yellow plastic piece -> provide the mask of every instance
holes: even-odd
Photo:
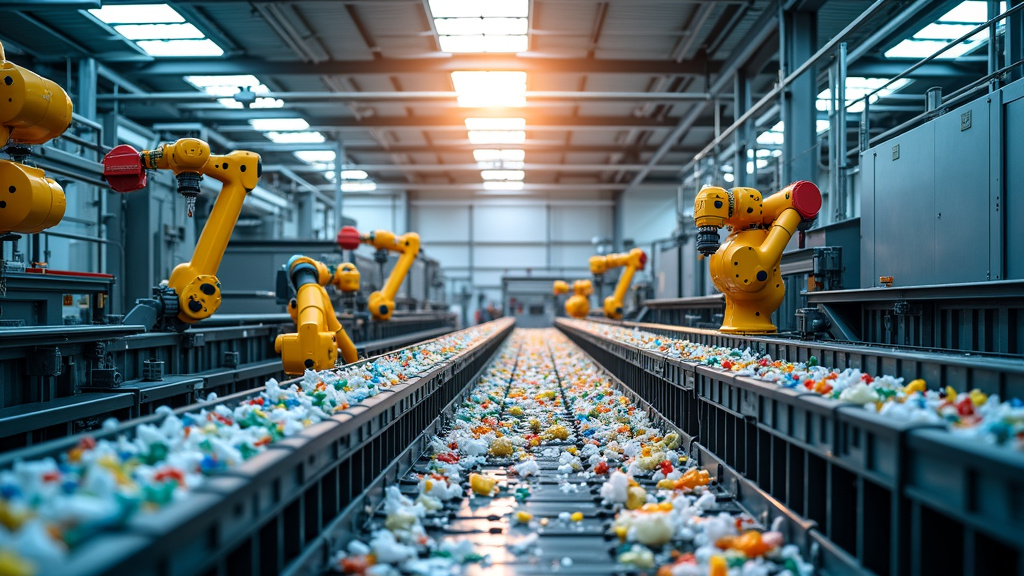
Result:
[[[72,104],[66,92],[54,82],[6,60],[2,45],[0,44],[0,116],[0,149],[10,141],[24,144],[42,144],[60,136],[68,129],[72,120]],[[10,233],[36,233],[56,225],[61,221],[66,209],[66,198],[62,189],[53,179],[46,177],[42,170],[7,160],[0,160],[0,181],[4,189],[0,202],[0,235]]]
[[[497,480],[488,476],[475,473],[471,473],[469,476],[470,486],[474,493],[483,496],[491,496],[497,483]]]
[[[710,557],[709,566],[709,576],[728,576],[728,563],[724,556],[714,555]]]
[[[490,445],[489,452],[492,456],[499,457],[508,457],[512,455],[514,448],[512,442],[506,436],[501,438],[496,438]]]
[[[337,280],[337,271],[333,275],[325,264],[304,256],[297,256],[290,259],[288,270],[290,277],[303,266],[308,271],[312,268],[315,273],[307,272],[297,289],[295,298],[287,307],[297,327],[297,332],[278,335],[275,341],[275,351],[281,355],[285,372],[289,374],[302,374],[306,369],[321,370],[332,368],[337,364],[339,350],[346,364],[354,362],[359,358],[356,347],[338,319],[328,294],[324,286]]]
[[[528,523],[533,519],[533,515],[527,512],[523,511],[519,511],[516,515],[516,520],[520,523],[524,523],[524,524]]]
[[[978,390],[979,389],[974,389],[969,392],[969,396],[974,406],[981,406],[987,402],[987,395]]]
[[[627,536],[628,530],[628,526],[622,525],[617,525],[613,527],[613,531],[621,542],[625,542]]]
[[[926,389],[926,381],[922,379],[915,379],[908,384],[904,387],[904,391],[908,394],[912,393],[917,392],[923,393]]]
[[[706,187],[699,192],[695,200],[694,219],[698,228],[731,226],[731,233],[710,258],[709,269],[715,286],[725,295],[726,307],[721,331],[732,333],[774,333],[777,329],[771,321],[771,315],[782,303],[785,291],[779,271],[782,252],[804,218],[800,211],[813,207],[813,219],[818,210],[809,199],[817,196],[817,205],[820,209],[820,195],[810,182],[797,182],[763,200],[760,191],[750,188],[734,188],[731,192],[718,187]]]
[[[36,566],[29,561],[23,558],[15,550],[0,549],[0,576],[34,576],[36,573]]]
[[[246,195],[257,186],[261,169],[259,154],[247,151],[235,151],[225,155],[212,155],[206,142],[193,138],[183,138],[173,143],[165,144],[154,150],[142,151],[140,155],[144,168],[170,170],[176,174],[191,173],[212,177],[223,185],[194,250],[191,260],[175,267],[167,283],[179,297],[180,311],[177,318],[189,324],[212,316],[221,302],[220,283],[216,275],[232,232],[239,216]]]
[[[573,522],[580,522],[583,520],[584,516],[582,512],[577,511],[577,512],[572,513],[570,520]]]
[[[565,426],[559,425],[555,425],[550,427],[546,430],[544,435],[547,439],[551,439],[566,440],[569,435],[569,431]]]
[[[945,387],[946,397],[946,401],[951,403],[955,403],[958,395],[955,389],[950,386]]]
[[[361,242],[381,250],[389,250],[400,254],[398,261],[381,290],[371,293],[368,299],[368,306],[373,317],[379,321],[385,321],[390,319],[394,311],[395,305],[394,298],[408,272],[420,249],[420,239],[418,234],[412,232],[399,236],[389,231],[377,230],[368,234],[359,236]]]
[[[646,492],[642,487],[636,486],[628,487],[627,494],[627,500],[625,505],[627,509],[632,510],[640,509],[646,502]]]
[[[613,319],[621,319],[623,311],[624,299],[637,269],[642,270],[646,262],[646,256],[640,248],[634,248],[627,253],[619,253],[602,256],[594,256],[589,259],[591,273],[595,275],[601,275],[611,269],[619,267],[626,267],[620,276],[613,294],[605,298],[603,308],[606,317]]]

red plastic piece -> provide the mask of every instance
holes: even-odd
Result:
[[[648,259],[646,254],[645,252],[641,252],[639,269],[643,270],[645,266]]]
[[[103,174],[104,178],[113,190],[123,193],[136,191],[146,186],[147,180],[147,173],[143,167],[139,152],[130,145],[123,144],[115,147],[104,157],[102,162],[104,169]]]
[[[791,184],[793,199],[793,206],[800,214],[805,219],[811,219],[816,217],[822,205],[822,200],[820,192],[816,185],[810,182],[804,181],[799,181]]]
[[[354,250],[358,248],[360,244],[360,235],[357,229],[351,225],[342,227],[337,236],[337,244],[344,250]]]

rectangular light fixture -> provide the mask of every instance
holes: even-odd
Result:
[[[307,163],[321,163],[332,162],[336,159],[336,154],[334,151],[326,150],[309,150],[294,152],[294,155],[299,159]]]
[[[183,80],[210,94],[225,97],[218,99],[218,102],[227,108],[238,109],[245,108],[242,104],[231,97],[242,89],[250,89],[254,94],[269,93],[269,88],[253,75],[220,75],[206,76],[197,75],[193,76],[185,76]],[[284,105],[283,100],[258,96],[249,108],[257,109],[280,108]]]
[[[176,10],[167,4],[126,4],[109,6],[88,10],[89,14],[108,25],[128,40],[134,41],[139,48],[151,56],[160,57],[210,57],[223,55],[225,51],[216,43],[207,37],[194,25],[186,22],[184,17]]]
[[[223,55],[223,50],[218,45],[208,38],[190,40],[143,40],[135,43],[149,55],[159,57],[218,56]]]
[[[185,81],[201,89],[227,87],[235,89],[249,87],[253,87],[263,84],[255,75],[190,75],[183,77]]]
[[[851,76],[846,79],[845,94],[847,101],[847,111],[853,113],[860,113],[864,107],[862,98],[889,82],[888,79]],[[900,79],[880,90],[870,98],[871,104],[901,89],[911,82],[907,79]],[[831,91],[827,89],[818,94],[816,105],[817,110],[825,112],[829,110],[829,101],[831,97]]]
[[[433,18],[527,18],[529,13],[529,0],[427,0]]]
[[[481,131],[469,130],[468,136],[471,143],[476,144],[521,144],[525,142],[525,131]]]
[[[525,129],[526,123],[524,118],[466,118],[465,123],[468,130],[521,130]]]
[[[467,107],[520,107],[525,106],[526,81],[527,77],[526,72],[516,71],[456,71],[451,73],[452,81],[460,106]]]
[[[178,12],[167,4],[124,4],[122,5],[110,5],[95,9],[87,11],[105,24],[135,24],[184,22],[185,20]]]
[[[190,23],[177,23],[173,24],[143,24],[121,25],[113,26],[116,31],[129,40],[147,40],[154,39],[158,40],[181,39],[202,39],[206,37],[200,30]]]
[[[930,56],[939,50],[950,45],[952,41],[967,33],[972,29],[988,20],[987,14],[987,2],[979,0],[967,0],[959,4],[939,18],[885,52],[884,57],[894,59],[898,58],[919,59]],[[935,58],[937,59],[956,59],[987,42],[988,32],[983,30],[964,41],[950,48]],[[1000,12],[1006,12],[1006,2],[1000,2],[999,6]]]
[[[263,119],[255,119],[249,120],[250,125],[256,130],[261,131],[275,131],[279,132],[286,131],[298,131],[305,130],[309,128],[308,122],[301,118],[267,118]]]
[[[525,179],[525,172],[522,170],[483,170],[481,173],[481,177],[485,180],[503,180],[520,181]]]
[[[325,138],[322,133],[313,131],[293,131],[289,132],[268,132],[264,135],[272,141],[276,143],[321,143],[325,142]]]

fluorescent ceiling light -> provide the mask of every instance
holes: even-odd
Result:
[[[486,107],[490,106],[519,107],[525,106],[526,78],[526,73],[519,71],[497,71],[493,72],[477,71],[456,71],[451,73],[452,81],[460,106],[467,107]]]
[[[255,75],[191,75],[189,76],[184,76],[184,80],[197,87],[203,89],[223,87],[231,87],[237,90],[240,87],[253,87],[263,84]]]
[[[326,150],[309,150],[293,152],[295,156],[304,162],[308,163],[327,162],[332,162],[336,159],[336,154],[334,151]]]
[[[474,35],[470,36],[439,36],[439,44],[442,52],[461,53],[481,52],[486,53],[513,53],[524,52],[528,50],[528,36],[522,35],[509,36],[505,35]]]
[[[488,17],[526,18],[529,14],[529,0],[427,0],[433,18]]]
[[[524,118],[468,118],[464,121],[468,130],[521,130],[525,129],[526,123]]]
[[[313,131],[304,131],[302,132],[268,132],[264,135],[272,141],[276,143],[322,143],[326,140],[322,133]]]
[[[257,98],[250,106],[251,109],[270,109],[283,107],[284,103],[282,100],[270,98]],[[217,101],[224,106],[231,109],[243,109],[244,105],[233,98],[220,98]]]
[[[363,180],[367,178],[368,174],[362,170],[355,169],[351,170],[342,170],[341,175],[343,180]]]
[[[932,55],[975,27],[987,21],[987,2],[982,0],[968,0],[959,4],[934,22],[929,24],[910,37],[905,39],[885,52],[885,58],[898,58],[921,59]],[[953,59],[958,58],[987,42],[988,32],[983,30],[960,43],[955,45],[936,57],[936,59]],[[1000,2],[1000,12],[1006,12],[1006,2]],[[1002,21],[997,25],[1002,26]]]
[[[224,54],[223,50],[211,40],[206,38],[198,40],[150,40],[138,41],[136,44],[149,55],[160,57],[219,56]]]
[[[525,151],[520,149],[479,149],[473,151],[474,159],[479,162],[488,162],[523,161],[525,158]]]
[[[217,100],[227,108],[238,109],[244,108],[243,104],[231,97],[238,93],[242,89],[248,89],[257,94],[264,94],[269,92],[269,88],[260,82],[258,78],[252,75],[220,75],[216,76],[184,76],[186,81],[210,94],[224,97]],[[257,109],[278,108],[283,107],[284,103],[281,99],[262,97],[257,97],[249,108]]]
[[[253,119],[248,121],[254,129],[260,131],[294,131],[305,130],[309,128],[308,122],[301,118],[268,118],[264,119]]]
[[[377,186],[376,182],[370,180],[358,181],[360,180],[352,181],[342,181],[341,188],[343,192],[357,192],[372,191],[376,190]]]
[[[132,24],[155,23],[167,23],[184,22],[184,18],[174,9],[166,4],[126,4],[105,6],[101,8],[88,10],[88,12],[106,24]]]
[[[474,144],[521,144],[525,142],[525,131],[477,131],[471,130],[468,133],[469,141]]]
[[[483,182],[483,186],[484,190],[509,190],[507,191],[516,190],[524,190],[524,183],[521,181],[510,181],[498,180],[496,181],[487,181]]]
[[[206,36],[191,23],[179,23],[177,24],[162,24],[118,25],[114,27],[117,32],[129,40],[170,39],[202,39]]]
[[[483,170],[481,173],[481,177],[485,180],[523,180],[525,176],[524,170]]]

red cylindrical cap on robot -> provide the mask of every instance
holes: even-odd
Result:
[[[792,205],[800,214],[805,219],[811,219],[816,217],[822,205],[822,199],[820,191],[816,185],[807,181],[797,181],[790,185],[792,196]]]
[[[340,247],[345,250],[354,250],[358,248],[360,244],[360,235],[357,229],[351,225],[342,227],[337,236],[337,242]]]
[[[131,146],[126,144],[122,144],[115,147],[105,155],[102,161],[104,178],[114,191],[125,193],[139,190],[147,184],[147,174],[142,164],[139,152]]]

